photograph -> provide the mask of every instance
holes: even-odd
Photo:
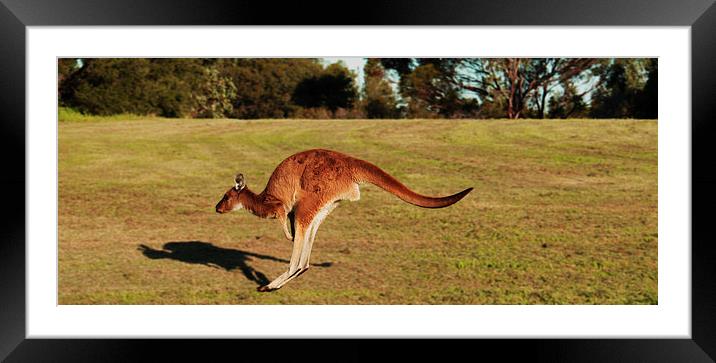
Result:
[[[659,305],[658,274],[658,74],[659,58],[473,57],[323,57],[314,58],[142,57],[57,57],[57,303],[61,305]]]
[[[403,360],[437,354],[440,360],[457,360],[479,350],[511,360],[589,362],[712,362],[715,356],[713,250],[705,225],[715,188],[708,139],[713,133],[715,0],[596,2],[583,1],[521,2],[458,1],[448,6],[430,1],[361,3],[352,7],[288,5],[253,2],[204,3],[93,1],[51,2],[0,0],[2,126],[7,218],[2,247],[0,361],[17,362],[123,360],[217,360],[241,350],[240,357],[296,355],[291,345],[321,344],[328,358],[349,361],[373,360],[377,352]],[[384,341],[393,349],[369,348]]]

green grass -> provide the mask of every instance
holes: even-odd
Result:
[[[104,116],[88,115],[81,113],[81,112],[69,107],[58,107],[58,122],[86,122],[109,121],[143,120],[148,119],[146,116],[124,113],[110,116]]]
[[[614,120],[517,121],[501,120],[383,120],[379,121],[195,120],[93,118],[59,123],[59,304],[657,304],[657,123],[653,121]],[[364,185],[360,202],[345,202],[326,219],[317,235],[312,256],[313,268],[278,291],[269,294],[255,292],[258,282],[276,277],[285,270],[292,250],[277,221],[260,219],[243,211],[218,216],[213,209],[238,172],[243,172],[251,189],[261,191],[278,162],[295,152],[314,147],[334,149],[373,162],[421,194],[448,195],[472,186],[476,190],[452,207],[434,210],[414,207],[372,185]]]

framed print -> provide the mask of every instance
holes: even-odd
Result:
[[[295,338],[277,341],[239,340],[245,350],[273,351],[277,343],[293,346],[307,338],[329,338],[354,360],[365,354],[343,338],[387,338],[404,352],[412,342],[394,338],[457,338],[471,349],[499,351],[539,360],[711,361],[715,355],[713,253],[705,228],[714,180],[707,146],[716,78],[711,71],[716,11],[711,0],[679,3],[631,1],[516,4],[483,2],[387,4],[361,3],[345,12],[326,2],[315,11],[292,5],[156,2],[141,5],[107,1],[90,4],[3,1],[0,13],[3,41],[2,68],[4,177],[8,224],[4,230],[0,353],[10,361],[91,360],[121,352],[123,360],[181,352],[231,350],[238,341],[211,338]]]

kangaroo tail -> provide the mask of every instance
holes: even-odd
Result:
[[[357,182],[369,182],[395,195],[404,201],[414,205],[426,208],[441,208],[449,206],[457,202],[474,189],[472,187],[452,195],[443,197],[430,197],[419,194],[411,190],[396,179],[378,167],[368,162],[354,158],[354,180]]]

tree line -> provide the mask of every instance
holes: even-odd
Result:
[[[168,117],[257,119],[262,118],[626,118],[657,118],[658,61],[652,58],[370,58],[365,61],[362,84],[359,88],[358,75],[340,62],[324,65],[320,59],[294,58],[81,58],[61,58],[58,62],[58,84],[59,104],[87,114],[104,115],[127,113]]]

